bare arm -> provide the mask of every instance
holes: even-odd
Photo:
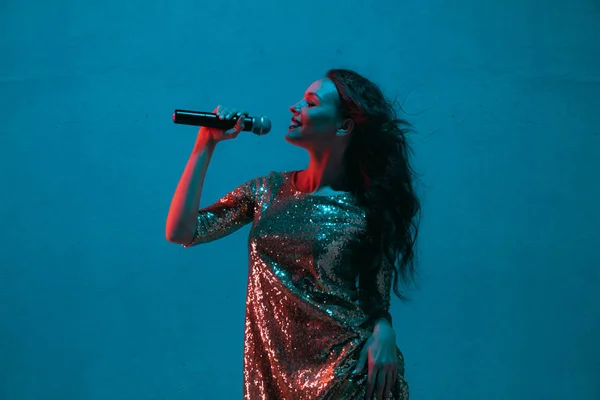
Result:
[[[168,214],[166,225],[166,237],[169,242],[180,244],[187,244],[192,241],[196,227],[197,215],[206,173],[213,153],[217,143],[207,135],[199,135],[191,155],[189,159],[175,191]]]
[[[244,127],[243,116],[249,114],[245,111],[217,106],[214,111],[222,119],[228,119],[237,118],[237,123],[234,128],[228,130],[200,127],[194,148],[178,184],[170,206],[166,223],[166,239],[170,242],[184,245],[188,245],[193,241],[196,231],[198,212],[205,177],[214,150],[218,142],[236,138]]]

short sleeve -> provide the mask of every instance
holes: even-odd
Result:
[[[379,268],[364,268],[359,275],[358,291],[359,297],[359,306],[369,318],[370,321],[375,321],[381,318],[385,318],[392,324],[391,314],[389,313],[391,300],[391,292],[394,270],[393,266],[383,254],[376,262],[379,264]]]
[[[191,242],[182,246],[187,248],[199,244],[208,243],[232,234],[253,220],[257,198],[257,192],[259,179],[253,179],[241,185],[227,194],[215,203],[198,211],[195,233]]]

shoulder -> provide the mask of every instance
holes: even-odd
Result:
[[[270,171],[269,173],[260,176],[253,179],[254,182],[260,186],[270,186],[279,184],[284,182],[288,177],[289,173],[284,171],[285,172],[279,171]]]
[[[259,176],[247,182],[246,184],[250,185],[252,190],[258,195],[262,194],[273,193],[277,192],[280,188],[288,182],[291,172],[285,171],[272,171],[264,175]]]

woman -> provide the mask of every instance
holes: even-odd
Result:
[[[274,173],[248,181],[212,205],[198,211],[205,176],[214,148],[218,142],[236,137],[243,128],[242,111],[218,107],[215,111],[222,118],[240,117],[235,127],[229,131],[201,128],[193,151],[174,195],[167,220],[166,235],[168,240],[188,247],[222,238],[247,224],[252,223],[249,240],[249,274],[246,307],[244,359],[244,399],[408,399],[408,386],[404,379],[404,364],[402,354],[397,347],[389,309],[392,279],[395,293],[402,299],[397,287],[399,277],[408,282],[413,276],[413,246],[417,235],[419,203],[412,186],[412,171],[408,160],[409,149],[404,136],[405,121],[396,118],[393,108],[376,85],[353,71],[336,69],[311,85],[300,102],[290,108],[293,116],[286,140],[307,150],[310,156],[309,168],[301,171]]]

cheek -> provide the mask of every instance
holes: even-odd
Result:
[[[306,112],[303,118],[303,125],[307,125],[316,128],[326,128],[331,126],[335,123],[327,113],[316,110],[311,110]]]

